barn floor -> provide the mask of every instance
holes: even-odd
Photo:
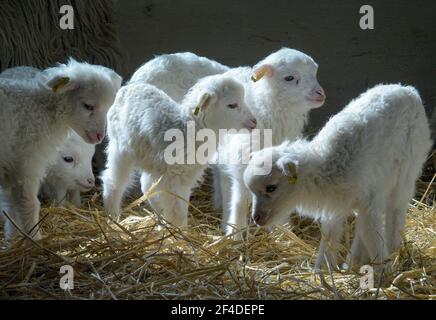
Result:
[[[433,175],[431,171],[418,182],[418,198],[411,203],[403,249],[393,257],[393,275],[385,275],[380,281],[386,284],[383,289],[360,289],[360,274],[355,272],[346,273],[325,271],[321,274],[314,274],[311,269],[313,265],[319,240],[319,229],[317,224],[293,217],[290,225],[279,227],[268,233],[253,227],[244,241],[234,241],[223,237],[220,228],[220,215],[210,209],[210,178],[195,195],[191,210],[189,231],[177,230],[160,223],[154,214],[135,202],[126,208],[124,218],[119,224],[106,221],[102,211],[99,191],[88,195],[86,205],[81,209],[70,207],[64,209],[47,207],[43,208],[41,227],[46,238],[39,242],[19,240],[11,244],[0,239],[0,299],[335,299],[436,299],[436,212],[433,185],[429,183]],[[60,268],[65,265],[73,266],[74,273],[74,289],[67,291],[60,289]],[[345,248],[349,248],[352,233],[349,227],[346,235]]]

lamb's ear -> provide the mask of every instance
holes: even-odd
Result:
[[[207,107],[215,102],[216,102],[216,98],[215,94],[205,93],[201,96],[201,98],[199,102],[194,111],[194,115],[197,116],[200,112],[204,111]]]
[[[283,170],[284,174],[287,178],[289,183],[292,184],[296,184],[298,180],[298,163],[297,161],[293,161],[289,159],[285,158],[281,158],[280,160],[279,158],[277,165]]]
[[[111,79],[114,90],[116,91],[120,90],[121,86],[123,82],[123,78],[117,73],[113,70],[105,67],[103,67],[105,71],[109,76]]]
[[[70,91],[74,90],[78,88],[78,84],[72,79],[65,75],[61,75],[57,74],[47,79],[46,86],[52,90],[55,93],[61,94]]]
[[[271,77],[274,75],[274,67],[268,64],[265,64],[254,68],[252,78],[251,78],[253,82],[256,82],[260,80],[265,76],[270,78]]]
[[[117,91],[121,88],[123,78],[119,75],[112,69],[102,66],[96,66],[99,68],[107,74],[108,74],[111,80],[114,90]]]
[[[118,91],[121,87],[123,78],[115,72],[116,71],[110,70],[110,77],[112,81],[113,86],[115,90],[116,91]]]

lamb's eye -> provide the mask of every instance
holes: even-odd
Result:
[[[267,185],[265,189],[267,193],[272,193],[276,191],[277,187],[277,185]]]
[[[84,108],[89,111],[94,111],[95,107],[91,105],[84,103]]]
[[[73,157],[71,157],[65,156],[67,157],[63,157],[63,160],[68,163],[72,163],[74,161]]]
[[[234,104],[228,104],[227,107],[231,109],[234,109],[238,107],[238,104],[236,103],[232,103]]]
[[[284,80],[290,82],[294,80],[296,78],[293,76],[288,76],[284,78]]]

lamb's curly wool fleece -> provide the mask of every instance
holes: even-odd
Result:
[[[253,125],[252,116],[247,107],[244,100],[244,89],[242,85],[233,79],[219,75],[204,78],[195,85],[188,93],[180,106],[162,91],[153,86],[140,82],[132,82],[121,89],[113,106],[108,115],[108,133],[109,139],[107,168],[103,173],[105,207],[108,214],[116,218],[119,216],[122,195],[128,183],[131,172],[136,168],[144,172],[141,179],[143,191],[147,191],[153,181],[163,177],[158,187],[162,192],[153,206],[171,222],[179,226],[187,225],[187,203],[190,193],[206,167],[195,160],[194,164],[186,163],[186,156],[188,152],[186,140],[196,138],[187,136],[187,129],[188,121],[195,122],[195,131],[205,128],[212,129],[217,137],[219,129],[241,128]],[[184,156],[184,163],[169,164],[164,154],[173,141],[167,138],[167,134],[177,129],[181,135],[183,146],[181,151]],[[195,116],[194,112],[206,93],[210,98],[206,106]],[[168,191],[173,192],[176,196],[164,193]],[[177,200],[177,196],[181,197],[185,201]]]
[[[402,233],[409,202],[414,194],[415,184],[432,144],[430,138],[429,126],[421,99],[415,88],[398,85],[379,85],[369,90],[353,101],[342,111],[331,119],[312,141],[302,140],[254,153],[243,178],[253,194],[253,218],[260,225],[269,225],[297,206],[300,214],[322,220],[322,239],[316,265],[319,268],[326,255],[329,262],[336,264],[336,252],[343,233],[344,219],[356,210],[358,214],[355,237],[352,246],[349,261],[352,265],[360,265],[370,263],[380,264],[395,250],[400,246]],[[270,175],[253,175],[253,169],[266,157],[272,157],[274,165]]]
[[[316,79],[317,65],[312,58],[301,52],[287,48],[283,48],[263,59],[254,67],[243,67],[231,69],[212,60],[189,53],[172,54],[160,56],[148,62],[135,73],[131,81],[138,81],[147,82],[155,85],[174,98],[179,100],[197,80],[209,74],[220,73],[233,77],[244,84],[247,102],[257,121],[259,129],[272,129],[272,144],[278,144],[286,138],[293,139],[299,136],[302,132],[307,119],[308,110],[318,107],[323,103],[309,101],[306,99],[318,90],[322,90]],[[214,200],[216,207],[223,207],[224,219],[234,225],[239,229],[245,227],[247,214],[246,205],[249,201],[249,196],[242,182],[242,176],[245,165],[220,165],[221,170],[214,166]],[[220,158],[223,163],[233,155],[250,154],[250,137],[239,135],[228,141],[227,145],[220,149]],[[255,84],[252,80],[253,73],[262,67],[267,67],[269,74]],[[295,76],[295,82],[288,82],[283,79],[291,75]],[[232,232],[234,228],[229,228],[227,232]],[[228,213],[232,207],[233,214]]]
[[[149,61],[139,68],[132,76],[129,83],[136,82],[136,81],[149,83],[164,91],[168,95],[176,102],[181,102],[186,94],[196,83],[201,78],[212,75],[221,74],[229,70],[229,67],[223,65],[213,60],[188,52],[168,54],[161,55]]]
[[[322,105],[325,100],[317,101],[309,100],[319,95],[322,99],[324,93],[317,80],[317,72],[318,66],[312,58],[305,54],[296,50],[284,48],[267,57],[251,69],[246,67],[231,70],[225,74],[231,74],[236,78],[242,79],[245,85],[247,102],[251,107],[254,115],[258,121],[258,129],[272,129],[272,145],[280,144],[284,139],[294,139],[301,135],[307,120],[309,111]],[[248,191],[243,182],[243,173],[246,167],[242,161],[242,155],[251,153],[251,137],[247,135],[235,135],[229,137],[228,142],[219,150],[220,184],[222,195],[222,205],[228,234],[246,227],[250,197]],[[254,72],[264,67],[268,67],[270,73],[255,83],[251,79]],[[236,154],[240,156],[239,161],[240,165],[230,165],[224,163]],[[295,78],[291,81],[285,80],[291,75]],[[240,238],[242,234],[236,233],[234,238]]]

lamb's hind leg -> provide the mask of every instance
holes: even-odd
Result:
[[[116,152],[109,152],[108,158],[107,169],[105,169],[102,175],[103,187],[103,197],[105,210],[108,215],[114,219],[118,219],[121,213],[121,204],[123,195],[129,183],[131,173],[133,169],[133,164],[129,157],[123,155]]]
[[[8,195],[10,200],[10,216],[14,221],[18,228],[30,236],[35,240],[38,240],[42,238],[37,226],[39,219],[40,203],[37,197],[40,183],[40,179],[30,178],[17,179],[17,183],[10,187],[10,191]],[[8,239],[20,234],[13,224],[8,219],[5,228],[5,235]]]
[[[386,201],[383,199],[372,198],[369,203],[366,210],[361,210],[360,215],[360,223],[359,227],[360,231],[360,235],[364,245],[368,251],[369,258],[370,262],[376,264],[378,269],[382,268],[382,265],[387,257],[387,245],[384,224],[384,215],[387,205]]]
[[[386,236],[387,240],[388,254],[391,254],[400,248],[402,240],[402,234],[404,230],[408,208],[409,203],[413,196],[414,192],[414,186],[407,187],[406,183],[397,186],[391,196],[389,205],[387,209],[386,216]]]
[[[348,253],[346,264],[344,265],[344,269],[348,270],[355,267],[359,267],[366,264],[370,263],[368,252],[363,242],[361,233],[362,231],[362,227],[361,225],[363,221],[360,212],[356,218],[355,230],[353,240],[349,255]]]
[[[161,202],[165,202],[165,194],[162,190],[161,187],[163,183],[162,178],[158,185],[155,186],[151,193],[150,189],[154,183],[157,183],[161,177],[155,177],[147,172],[143,171],[140,178],[141,190],[144,195],[150,192],[148,196],[148,201],[152,209],[159,214],[163,214],[164,208],[160,204]]]
[[[340,243],[343,235],[344,225],[344,215],[338,213],[337,218],[328,219],[321,221],[321,240],[315,265],[315,271],[320,270],[322,266],[326,263],[328,263],[331,269],[338,269],[337,259],[337,255],[340,247]]]
[[[188,216],[189,202],[192,186],[180,182],[178,178],[169,179],[164,177],[157,187],[158,194],[152,196],[150,200],[153,207],[162,214],[165,220],[177,227],[186,227],[188,224]]]

